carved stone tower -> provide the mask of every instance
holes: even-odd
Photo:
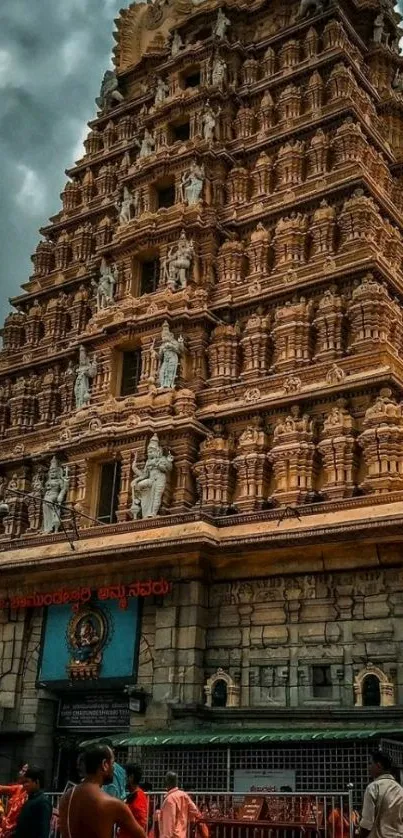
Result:
[[[403,667],[395,618],[402,613],[403,577],[385,570],[399,563],[403,490],[403,173],[403,59],[398,55],[399,18],[386,0],[156,0],[132,4],[118,17],[113,71],[106,72],[82,158],[69,170],[60,211],[51,218],[33,257],[33,271],[5,322],[0,363],[0,457],[4,596],[16,593],[12,567],[26,567],[24,586],[52,586],[46,562],[55,567],[59,584],[123,584],[162,568],[174,586],[165,603],[150,600],[143,613],[137,685],[146,691],[147,714],[130,727],[172,725],[193,708],[195,728],[202,713],[214,722],[214,685],[232,697],[225,720],[251,706],[293,711],[320,697],[357,713],[365,711],[366,665],[383,686],[379,694],[395,704],[394,677]],[[74,570],[65,536],[74,519],[81,565]],[[316,681],[322,660],[324,695]]]

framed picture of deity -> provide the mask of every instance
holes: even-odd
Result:
[[[118,601],[99,601],[95,599],[72,609],[71,604],[53,605],[47,608],[43,629],[42,644],[38,674],[38,683],[62,689],[68,686],[87,690],[92,688],[112,686],[123,686],[136,680],[140,628],[139,599],[133,598],[128,600],[125,609],[120,608]]]

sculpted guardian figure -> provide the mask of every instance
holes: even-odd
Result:
[[[143,139],[141,143],[139,155],[139,159],[144,159],[152,154],[155,148],[155,141],[150,131],[146,127]]]
[[[160,105],[164,103],[169,93],[169,86],[160,76],[157,80],[155,95],[155,104],[156,106]]]
[[[86,406],[90,400],[90,380],[94,378],[97,372],[96,359],[90,360],[85,347],[81,345],[79,352],[79,364],[76,370],[76,379],[74,389],[75,400],[77,409],[80,409]]]
[[[202,114],[201,118],[203,139],[210,143],[212,143],[216,138],[216,131],[217,121],[219,116],[221,112],[221,107],[214,113],[209,101],[207,101],[205,109]]]
[[[105,259],[103,257],[100,268],[100,277],[98,282],[94,282],[96,290],[96,296],[97,312],[107,308],[114,303],[114,293],[117,280],[117,267],[115,264],[113,267],[107,264]]]
[[[309,13],[317,14],[321,13],[324,9],[324,4],[323,0],[301,0],[299,10],[297,15],[296,20],[297,21],[301,20],[308,16]]]
[[[169,472],[172,470],[173,460],[171,453],[165,456],[160,446],[158,437],[156,433],[150,440],[147,450],[147,458],[143,468],[138,468],[136,454],[133,459],[132,468],[134,477],[131,483],[132,495],[132,505],[131,510],[134,520],[140,517],[144,519],[155,517],[159,511]]]
[[[220,56],[216,56],[213,62],[211,72],[211,83],[213,87],[217,87],[222,91],[224,87],[227,79],[227,65],[225,61]]]
[[[67,494],[69,483],[68,470],[67,465],[64,469],[60,464],[56,457],[53,457],[49,469],[45,485],[45,492],[43,498],[43,532],[46,533],[58,532],[60,525],[61,506]]]
[[[180,238],[177,244],[170,248],[167,255],[164,266],[164,276],[167,287],[174,291],[178,289],[182,290],[186,287],[190,277],[189,275],[194,255],[194,248],[193,241],[188,241],[185,231],[182,231]]]
[[[138,208],[139,198],[137,191],[133,197],[133,195],[127,186],[124,186],[123,197],[116,205],[119,212],[119,224],[122,226],[129,223],[133,216],[132,209],[135,216]]]
[[[227,29],[231,25],[231,21],[227,18],[222,8],[218,9],[218,15],[213,31],[213,35],[221,40],[225,37]]]
[[[183,352],[184,348],[184,341],[182,336],[176,339],[170,329],[168,322],[165,321],[162,327],[161,338],[161,343],[159,351],[159,387],[169,389],[174,389],[179,363],[179,359]]]
[[[96,100],[96,104],[102,112],[107,112],[122,102],[124,98],[118,88],[118,80],[115,72],[111,70],[107,70],[104,75],[99,96]]]
[[[190,206],[196,205],[199,201],[202,194],[204,183],[205,173],[204,166],[199,164],[193,160],[190,170],[182,175],[180,189],[182,201]]]

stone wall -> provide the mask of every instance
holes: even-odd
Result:
[[[294,706],[315,704],[312,680],[312,665],[329,665],[332,685],[330,701],[346,706],[354,705],[353,679],[369,663],[378,666],[395,686],[394,703],[403,701],[403,655],[401,649],[403,637],[403,570],[382,570],[356,573],[291,577],[274,577],[260,580],[213,585],[210,589],[206,651],[204,660],[206,680],[221,666],[241,687],[240,705],[245,706]]]

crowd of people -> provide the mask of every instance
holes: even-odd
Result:
[[[166,793],[158,811],[152,811],[142,780],[141,768],[132,762],[123,767],[116,763],[112,746],[106,742],[93,745],[80,754],[77,765],[80,782],[67,789],[60,801],[57,830],[63,838],[169,838],[188,838],[189,825],[194,824],[197,838],[208,838],[208,827],[203,822],[202,814],[187,793],[179,788],[177,775],[169,770],[166,776]],[[350,838],[352,830],[359,838],[403,838],[403,790],[393,773],[392,764],[388,755],[379,751],[372,754],[371,779],[364,796],[361,819],[350,821],[344,812],[334,809],[327,820],[333,838]],[[1,815],[0,838],[49,838],[53,813],[50,798],[44,792],[44,772],[39,768],[26,764],[20,767],[17,783],[0,787],[0,796],[9,802]]]

